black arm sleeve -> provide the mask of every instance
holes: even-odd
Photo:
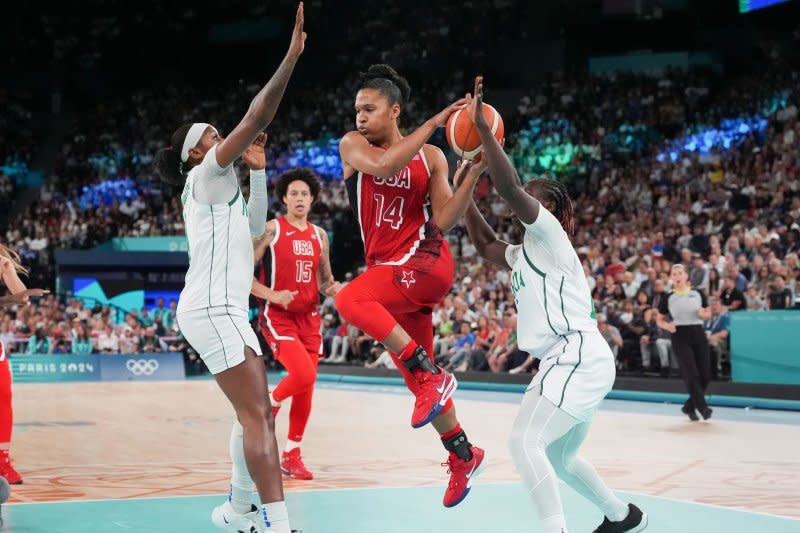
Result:
[[[702,307],[704,308],[708,307],[708,301],[706,296],[704,292],[702,291],[696,291],[701,297]]]

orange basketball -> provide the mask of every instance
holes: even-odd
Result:
[[[466,109],[461,109],[452,114],[449,118],[446,125],[446,137],[449,145],[459,157],[468,160],[473,160],[482,150],[479,134]],[[502,117],[495,108],[488,104],[484,103],[483,112],[494,136],[500,141],[504,138],[504,125]]]

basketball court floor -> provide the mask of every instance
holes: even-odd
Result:
[[[19,384],[15,386],[16,420],[13,455],[26,484],[12,488],[12,499],[3,509],[7,531],[21,533],[216,532],[209,519],[211,509],[223,500],[229,482],[228,441],[232,411],[212,380],[160,383]],[[459,416],[470,438],[486,449],[490,467],[476,481],[466,502],[447,510],[440,503],[447,480],[445,453],[431,427],[413,431],[409,424],[412,400],[401,386],[334,383],[320,383],[303,451],[307,466],[317,474],[312,482],[285,481],[292,524],[306,533],[423,533],[444,531],[517,533],[539,531],[526,494],[512,466],[506,443],[521,394],[500,392],[457,391]],[[650,514],[649,533],[688,533],[739,532],[800,533],[800,412],[716,408],[711,422],[690,423],[675,405],[606,399],[583,450],[609,484]],[[603,520],[599,511],[562,484],[562,492],[571,533],[590,532]],[[283,411],[278,418],[279,445],[285,441],[288,413]]]

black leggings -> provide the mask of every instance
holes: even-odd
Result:
[[[688,410],[701,410],[708,407],[704,395],[706,389],[711,379],[710,356],[710,349],[703,327],[699,325],[691,325],[687,326],[677,326],[676,331],[672,336],[672,348],[679,365],[681,374],[689,393],[689,398],[685,405]]]

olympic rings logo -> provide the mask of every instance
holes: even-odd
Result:
[[[143,376],[141,375],[149,376],[153,375],[159,368],[159,362],[154,359],[130,359],[126,361],[126,367],[134,376]]]

